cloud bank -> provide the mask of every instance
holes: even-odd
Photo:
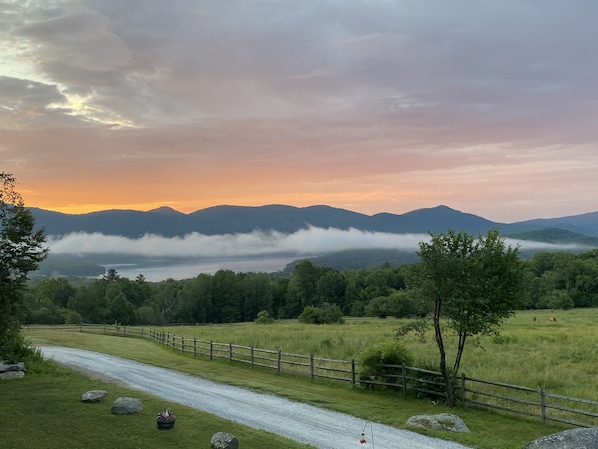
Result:
[[[313,227],[290,234],[255,232],[247,234],[206,235],[193,233],[184,237],[167,238],[155,235],[149,235],[136,239],[99,234],[73,233],[58,239],[50,238],[47,243],[53,254],[78,254],[82,253],[103,254],[127,254],[158,258],[162,257],[175,258],[241,258],[284,255],[314,256],[346,250],[363,249],[393,249],[412,252],[416,252],[420,241],[429,241],[429,234],[397,234],[374,232],[366,232],[354,229],[348,230],[326,229]],[[582,247],[573,245],[558,245],[539,242],[521,241],[505,239],[505,244],[525,250],[543,250],[548,251],[582,249]]]

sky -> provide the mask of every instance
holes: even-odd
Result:
[[[598,210],[598,59],[596,55],[598,3],[593,0],[450,0],[0,0],[0,170],[14,175],[26,205],[75,214],[107,209],[149,210],[165,205],[186,213],[221,204],[249,206],[284,204],[300,207],[323,204],[371,215],[382,211],[398,214],[442,204],[501,223],[581,214]]]

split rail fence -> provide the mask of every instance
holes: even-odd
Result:
[[[318,378],[344,382],[351,385],[374,389],[382,387],[394,389],[405,395],[409,393],[438,400],[446,399],[445,387],[440,372],[402,365],[381,365],[383,374],[372,378],[362,378],[357,361],[327,359],[309,355],[286,353],[282,351],[257,348],[177,336],[173,333],[146,328],[111,325],[58,325],[54,326],[33,325],[24,327],[28,330],[51,329],[63,331],[75,331],[119,336],[145,338],[166,346],[174,350],[211,360],[222,359],[251,366],[274,370],[278,373],[285,373],[309,376],[312,382]],[[476,407],[492,409],[541,419],[542,423],[555,422],[581,427],[598,427],[598,401],[576,398],[547,392],[544,388],[535,388],[473,378],[462,374],[455,387],[461,407]]]

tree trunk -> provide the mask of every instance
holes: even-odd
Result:
[[[436,299],[434,318],[435,339],[439,350],[440,360],[440,366],[439,366],[442,377],[445,383],[446,397],[446,404],[451,407],[455,405],[455,396],[453,384],[447,368],[446,355],[440,322],[440,314],[442,303],[442,299]]]

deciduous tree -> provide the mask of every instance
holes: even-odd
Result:
[[[31,212],[25,208],[22,198],[15,188],[16,183],[15,179],[11,174],[0,172],[0,360],[13,360],[26,354],[26,347],[20,334],[19,323],[17,318],[18,310],[21,305],[28,273],[37,269],[41,261],[46,257],[48,249],[44,247],[45,238],[44,231],[35,229],[35,221]]]
[[[456,405],[455,386],[467,338],[472,336],[496,333],[501,323],[521,305],[524,297],[524,271],[518,257],[518,248],[507,247],[496,229],[489,231],[486,236],[476,239],[469,233],[450,230],[445,234],[431,234],[431,242],[421,242],[418,254],[421,258],[417,277],[416,286],[425,297],[434,304],[432,319],[440,360],[440,369],[445,383],[448,406]],[[455,335],[457,341],[454,361],[449,368],[447,361],[447,340],[450,335]]]

